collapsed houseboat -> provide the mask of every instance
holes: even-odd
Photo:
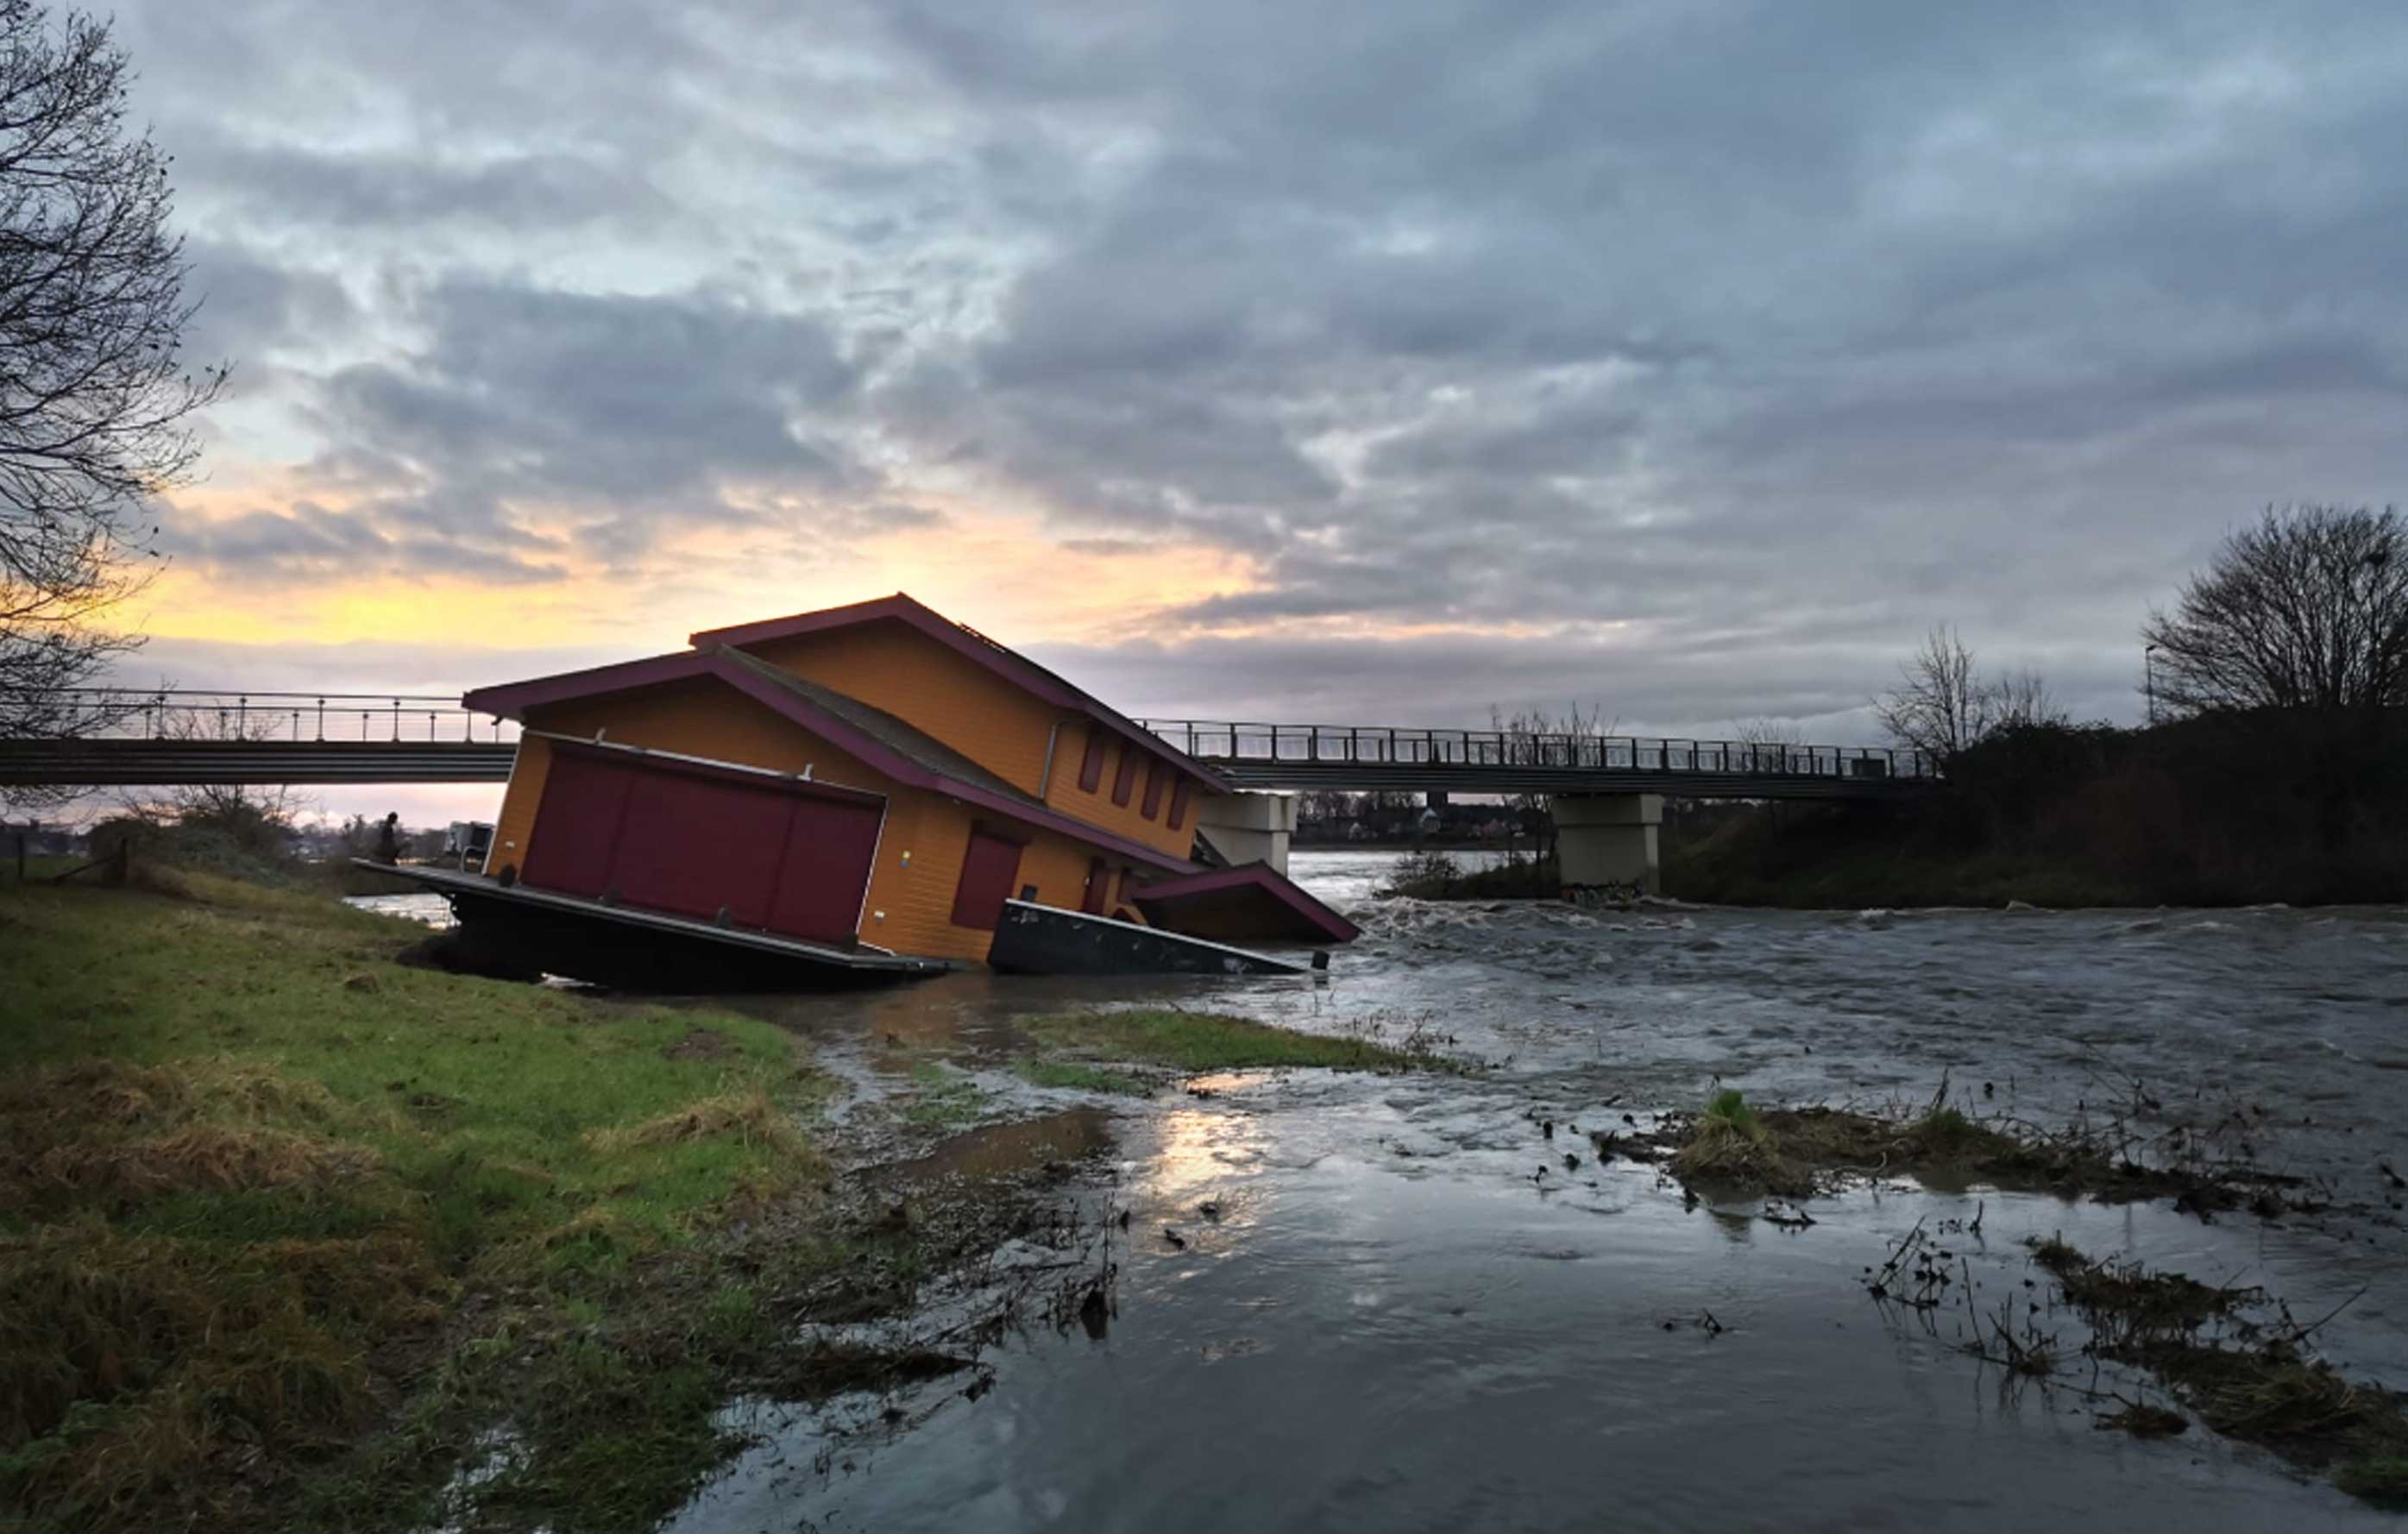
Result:
[[[1198,829],[1212,800],[1237,792],[1215,772],[1044,667],[902,595],[695,634],[684,652],[473,691],[465,706],[521,722],[522,740],[481,869],[395,869],[449,896],[466,941],[564,975],[666,988],[870,983],[999,961],[1018,971],[1254,970],[1301,966],[1233,947],[1236,942],[1320,945],[1351,941],[1357,929],[1263,861],[1225,867]],[[1025,914],[996,953],[1008,909]]]

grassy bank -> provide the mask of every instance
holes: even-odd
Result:
[[[797,1323],[909,1314],[922,1285],[1027,1224],[1008,1187],[906,1192],[834,1176],[805,1125],[828,1086],[784,1029],[732,1012],[644,1004],[402,967],[392,960],[423,930],[345,908],[329,896],[153,867],[149,889],[0,885],[0,1503],[32,1530],[299,1528],[642,1529],[671,1510],[733,1445],[713,1412],[740,1392],[792,1400],[973,1366],[963,1358],[810,1345]],[[1015,1068],[1040,1085],[1144,1094],[1184,1071],[1277,1067],[1399,1069],[1440,1063],[1417,1036],[1308,1036],[1226,1015],[1156,1009],[1028,1019]],[[996,1107],[960,1068],[926,1059],[894,1102],[906,1140],[954,1135]]]
[[[2014,901],[2053,909],[2159,905],[2158,892],[2092,867],[2080,858],[2059,853],[1956,851],[1929,848],[1880,810],[1833,812],[1823,807],[1757,807],[1698,839],[1667,839],[1661,879],[1667,895],[1704,903],[1823,910],[1951,907],[2000,908]]]
[[[684,1316],[662,1305],[699,1281],[677,1270],[724,1210],[808,1191],[823,1168],[789,1114],[816,1084],[786,1033],[745,1018],[621,1004],[393,966],[413,930],[324,899],[189,875],[166,876],[176,893],[0,887],[0,935],[10,982],[0,994],[0,1498],[36,1527],[400,1527],[434,1512],[433,1489],[487,1427],[510,1423],[517,1447],[483,1487],[481,1505],[587,1527],[643,1527],[717,1452],[708,1414],[756,1340],[749,1294],[712,1286]]]

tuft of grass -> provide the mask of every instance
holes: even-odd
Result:
[[[1154,1008],[1045,1015],[1022,1021],[1020,1025],[1043,1043],[1085,1058],[1161,1067],[1185,1072],[1293,1067],[1389,1071],[1449,1068],[1449,1062],[1432,1053],[1387,1046],[1363,1038],[1304,1033],[1228,1014]]]
[[[2408,1453],[2370,1456],[2343,1463],[2334,1472],[2334,1484],[2344,1492],[2378,1506],[2398,1510],[2408,1509]]]
[[[1149,1097],[1154,1088],[1147,1080],[1132,1072],[1072,1061],[1043,1059],[1023,1059],[1014,1063],[1014,1071],[1031,1083],[1041,1087],[1137,1097]]]
[[[912,1093],[902,1100],[900,1113],[905,1123],[920,1129],[956,1129],[976,1123],[989,1111],[995,1100],[964,1071],[939,1062],[924,1062],[911,1068]]]
[[[1716,1187],[1756,1187],[1791,1197],[1803,1197],[1813,1192],[1812,1170],[1796,1163],[1784,1153],[1782,1143],[1737,1089],[1723,1088],[1713,1095],[1669,1164],[1681,1182]]]
[[[684,1144],[731,1135],[742,1145],[757,1145],[799,1157],[807,1154],[803,1138],[791,1114],[771,1099],[766,1089],[757,1086],[702,1098],[632,1125],[587,1133],[585,1142],[595,1150],[607,1154],[639,1148]]]
[[[1756,1116],[1737,1088],[1723,1088],[1710,1097],[1703,1115],[1706,1123],[1722,1125],[1740,1134],[1751,1137],[1760,1137],[1762,1131]]]

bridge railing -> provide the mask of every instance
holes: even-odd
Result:
[[[1709,739],[1359,726],[1296,725],[1212,721],[1141,720],[1143,727],[1205,763],[1586,769],[1868,779],[1927,779],[1940,776],[1932,759],[1920,752],[1882,748],[1797,745]]]
[[[519,724],[463,709],[456,697],[417,695],[261,692],[238,693],[172,689],[146,691],[108,687],[48,691],[30,702],[24,733],[80,738],[230,742],[437,743],[448,742],[507,743],[518,738]]]

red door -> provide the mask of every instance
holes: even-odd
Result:
[[[797,798],[783,846],[782,871],[766,925],[775,930],[833,941],[848,939],[857,932],[866,888],[882,827],[882,811],[821,800]]]
[[[965,857],[951,920],[954,925],[994,931],[1000,922],[1004,900],[1012,893],[1023,845],[980,827],[972,830]]]
[[[601,896],[609,885],[610,862],[634,775],[612,764],[589,755],[553,752],[538,809],[538,823],[547,833],[534,837],[519,876],[530,885],[591,898]]]
[[[609,892],[622,904],[711,921],[724,910],[733,925],[840,944],[853,939],[883,815],[883,800],[851,790],[762,780],[739,770],[653,762],[623,762],[587,752],[556,751],[538,813],[535,838],[522,878],[532,886],[592,897]]]
[[[789,796],[723,780],[653,772],[633,773],[626,812],[611,871],[621,899],[630,904],[711,920],[724,907],[734,925],[765,927],[778,884],[786,824],[795,803]]]

